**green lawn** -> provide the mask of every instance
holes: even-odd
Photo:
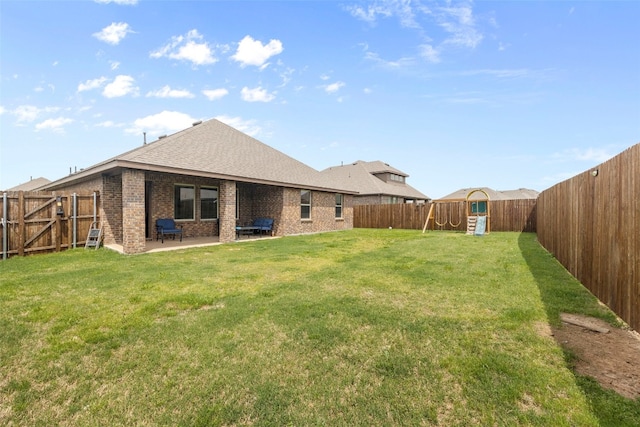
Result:
[[[594,315],[615,323],[615,319],[528,234],[492,233],[481,238],[458,233],[399,230],[354,230],[125,257],[103,249],[97,251],[73,250],[58,254],[9,259],[0,263],[0,425],[85,426],[325,425],[558,426],[634,425],[640,417],[640,402],[624,399],[572,373],[567,357],[553,339],[538,333],[550,324],[558,325],[560,311]]]

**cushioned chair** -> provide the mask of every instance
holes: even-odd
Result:
[[[169,218],[162,218],[156,220],[156,240],[161,239],[163,244],[165,235],[171,235],[175,241],[175,235],[180,235],[180,241],[182,241],[182,225],[176,225],[174,220]]]

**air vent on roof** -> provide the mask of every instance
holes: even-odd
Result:
[[[196,126],[202,123],[201,119],[200,121],[195,121],[197,122],[192,123],[192,126]]]
[[[158,139],[162,139],[167,137],[166,133],[165,135],[162,135],[158,137]]]

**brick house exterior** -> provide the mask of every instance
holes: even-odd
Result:
[[[372,205],[406,203],[420,203],[430,201],[429,197],[407,184],[406,179],[409,175],[387,164],[380,161],[367,162],[363,161],[356,161],[355,163],[332,167],[325,169],[321,173],[339,181],[348,188],[358,193],[354,197],[354,205]]]
[[[100,214],[106,243],[121,244],[124,252],[130,254],[144,252],[147,240],[155,238],[155,221],[160,218],[174,218],[183,228],[183,237],[219,236],[219,242],[229,242],[236,239],[235,225],[249,223],[259,217],[274,218],[273,234],[279,236],[349,229],[353,227],[353,197],[355,192],[342,186],[339,182],[216,120],[210,120],[143,146],[46,185],[42,189],[80,192],[97,191],[101,196]],[[301,218],[301,191],[310,191],[311,199],[309,218]],[[183,205],[187,207],[188,217],[181,219],[176,215]],[[183,202],[183,193],[189,195]]]

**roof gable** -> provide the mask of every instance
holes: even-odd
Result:
[[[357,161],[355,163],[327,168],[321,172],[332,177],[354,191],[356,191],[362,195],[376,195],[380,194],[413,199],[428,200],[429,197],[405,183],[387,183],[376,177],[373,173],[392,173],[407,177],[408,175],[380,161],[370,162]]]

